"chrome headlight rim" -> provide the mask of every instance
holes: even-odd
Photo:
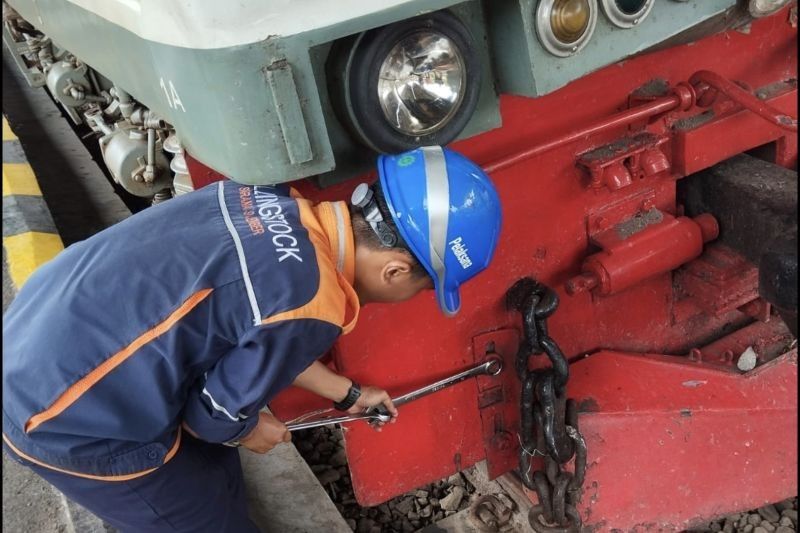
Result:
[[[468,26],[454,13],[448,10],[442,10],[403,20],[340,40],[331,50],[326,67],[333,110],[355,141],[378,153],[396,153],[423,146],[448,144],[456,139],[468,124],[477,109],[482,86],[481,77],[486,73],[479,54],[479,47]],[[464,64],[465,82],[458,100],[442,122],[419,133],[406,133],[390,124],[380,104],[378,86],[380,68],[395,45],[403,39],[421,31],[436,31],[453,40],[460,50]]]
[[[446,34],[430,29],[422,29],[406,36],[395,44],[386,56],[380,67],[380,76],[377,83],[378,99],[387,123],[401,134],[415,136],[430,134],[445,127],[459,109],[463,99],[465,86],[467,82],[465,62],[462,51]],[[422,69],[407,60],[434,56],[430,51],[438,46],[453,60],[451,67],[440,71],[435,68],[426,68],[423,62]],[[444,108],[425,110],[416,100],[405,97],[401,91],[411,95],[429,93],[444,103]],[[398,76],[390,77],[390,69],[397,64],[398,56],[403,56],[402,69]],[[427,48],[417,49],[423,42]],[[425,78],[439,78],[431,81]],[[440,98],[436,92],[442,93]],[[452,72],[454,79],[450,80]]]
[[[558,57],[569,57],[578,53],[586,46],[591,39],[596,27],[598,15],[598,8],[596,0],[586,0],[590,10],[588,23],[584,32],[579,38],[572,42],[567,42],[563,41],[556,36],[551,24],[551,18],[556,0],[540,0],[534,13],[536,30],[541,44],[548,52]]]
[[[747,3],[749,15],[755,18],[760,18],[767,17],[779,11],[791,3],[791,0],[776,0],[770,5],[770,1],[766,0],[768,6],[758,5],[762,2],[758,0],[749,0]]]
[[[617,0],[601,0],[604,13],[611,23],[620,28],[627,29],[632,28],[640,24],[650,13],[655,3],[655,0],[645,0],[641,8],[634,13],[627,13],[618,5]]]

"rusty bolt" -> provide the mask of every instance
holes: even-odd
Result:
[[[592,290],[600,284],[600,280],[592,273],[587,272],[568,280],[565,287],[568,294],[573,295]]]
[[[594,221],[594,225],[596,229],[601,230],[602,230],[608,227],[608,221],[605,217],[601,216],[598,216]]]

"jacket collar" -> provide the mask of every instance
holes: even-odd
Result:
[[[328,240],[330,248],[330,256],[334,261],[336,269],[339,274],[340,284],[347,298],[347,310],[343,334],[349,333],[355,325],[360,309],[360,303],[353,287],[355,275],[355,245],[351,219],[347,203],[341,202],[321,202],[313,207],[321,228]]]
[[[352,287],[354,283],[355,269],[355,249],[353,231],[349,211],[345,202],[321,202],[314,207],[322,229],[327,236],[330,247],[331,256],[334,260],[337,270]]]

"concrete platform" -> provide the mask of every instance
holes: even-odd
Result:
[[[251,519],[265,531],[273,531],[277,533],[350,533],[351,530],[293,444],[289,443],[279,445],[266,455],[260,455],[244,450],[240,452]]]

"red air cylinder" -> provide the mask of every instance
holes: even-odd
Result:
[[[691,219],[687,217],[669,218],[657,224],[652,225],[625,239],[616,242],[602,251],[587,258],[582,267],[583,273],[567,282],[566,289],[569,294],[573,294],[594,289],[598,295],[611,295],[633,286],[646,279],[672,270],[683,264],[696,258],[702,253],[704,243],[716,239],[719,233],[719,227],[715,218],[709,214],[703,214]]]

